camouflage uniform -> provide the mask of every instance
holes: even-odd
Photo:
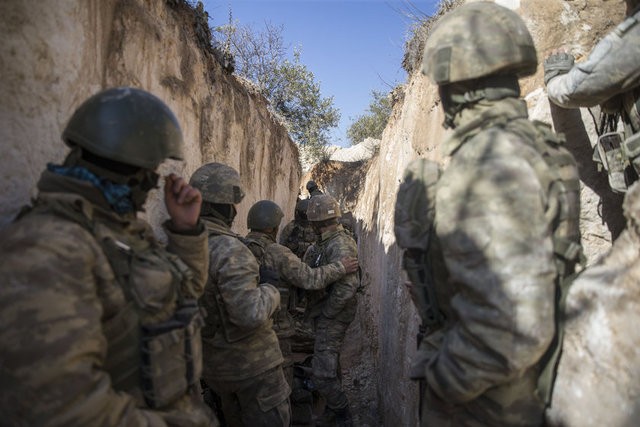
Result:
[[[317,237],[308,221],[295,219],[286,225],[281,232],[278,243],[290,249],[298,258],[302,259],[306,251],[315,241]]]
[[[432,257],[442,257],[445,269],[435,272],[434,281],[440,307],[446,319],[443,329],[425,338],[422,349],[432,350],[426,370],[428,390],[423,409],[426,424],[458,426],[537,426],[542,424],[544,402],[535,395],[540,367],[538,363],[554,337],[554,312],[556,269],[550,224],[546,217],[545,190],[532,165],[541,158],[525,138],[509,129],[496,126],[496,121],[505,119],[524,127],[527,115],[525,103],[515,99],[504,99],[475,110],[468,120],[475,120],[475,114],[482,115],[483,120],[472,125],[464,118],[455,128],[460,128],[444,146],[445,151],[453,156],[437,185],[435,230],[441,250]],[[443,264],[435,260],[432,265]]]
[[[559,74],[552,76],[548,75],[547,92],[550,99],[554,104],[566,108],[589,107],[603,103],[606,110],[625,111],[625,119],[632,127],[634,133],[640,131],[640,116],[638,112],[638,104],[640,100],[640,70],[638,66],[640,62],[640,7],[636,7],[626,19],[596,45],[585,62],[576,64],[568,70],[562,70]]]
[[[2,231],[0,307],[4,326],[0,334],[0,418],[5,425],[196,426],[217,425],[217,421],[203,403],[198,389],[201,366],[200,328],[203,320],[195,300],[202,294],[207,270],[206,235],[194,212],[201,202],[197,193],[174,176],[166,177],[165,203],[172,219],[165,226],[169,243],[166,248],[157,242],[148,223],[136,217],[150,191],[157,183],[156,169],[165,158],[182,159],[182,134],[177,119],[162,101],[141,89],[112,87],[91,97],[77,108],[62,134],[64,142],[72,148],[63,165],[48,165],[38,184],[39,194],[32,207],[23,211],[17,222]],[[178,203],[176,191],[185,198]]]
[[[227,226],[217,218],[203,217],[209,236],[210,263],[209,278],[201,303],[208,313],[203,333],[204,379],[221,398],[225,420],[230,425],[263,426],[287,425],[289,417],[288,397],[290,390],[282,371],[283,358],[278,345],[278,339],[272,328],[272,317],[279,307],[280,297],[277,289],[269,284],[258,284],[258,264],[250,251]]]
[[[295,288],[301,288],[307,290],[320,290],[339,279],[345,275],[345,268],[339,260],[319,268],[311,268],[294,255],[288,248],[277,243],[270,235],[257,231],[252,231],[247,236],[245,240],[248,246],[260,264],[274,271],[278,272],[281,283],[279,289],[281,297],[280,308],[275,318],[274,327],[278,337],[285,361],[285,371],[292,366],[290,338],[294,335],[294,329],[293,320],[288,310],[295,309],[295,298],[290,297],[294,294]],[[292,372],[287,372],[287,378],[290,385],[292,383],[291,378]]]
[[[176,234],[165,227],[169,238],[168,250],[177,255],[193,270],[191,274],[156,242],[147,223],[132,216],[120,216],[111,211],[95,188],[83,182],[45,172],[39,184],[40,193],[35,210],[1,233],[3,243],[0,270],[4,284],[0,289],[0,304],[4,327],[0,333],[0,380],[3,390],[0,406],[3,422],[12,425],[65,425],[208,426],[214,423],[212,416],[202,403],[196,386],[186,387],[181,397],[166,406],[152,409],[146,401],[138,376],[141,372],[139,348],[140,340],[135,330],[125,325],[137,319],[129,310],[133,299],[141,308],[137,315],[141,324],[149,328],[170,320],[176,309],[178,298],[196,298],[202,293],[206,271],[206,234],[191,235]],[[121,246],[146,253],[143,263],[132,266],[132,296],[117,282],[110,254],[104,252],[100,240],[106,238]],[[172,287],[172,275],[177,273],[168,267],[168,259],[180,266],[184,275],[179,294]],[[93,217],[94,231],[90,232],[83,223]],[[76,212],[78,220],[68,217],[59,211]],[[133,370],[125,373],[118,369],[125,366]]]
[[[438,84],[447,122],[455,132],[442,146],[443,153],[451,159],[436,185],[434,226],[427,256],[431,279],[426,282],[435,292],[438,315],[442,318],[421,342],[419,355],[426,388],[422,403],[422,426],[541,426],[546,400],[538,395],[540,373],[555,336],[556,297],[563,277],[572,273],[579,251],[579,184],[576,162],[546,124],[529,122],[525,101],[518,99],[520,90],[517,77],[535,73],[537,62],[533,42],[523,21],[511,10],[490,2],[473,2],[457,8],[442,19],[432,32],[425,48],[423,72]]]
[[[356,293],[360,284],[359,273],[352,273],[333,283],[324,290],[309,292],[308,297],[307,315],[314,319],[315,340],[312,367],[314,385],[326,400],[328,407],[332,410],[343,410],[348,408],[348,399],[341,386],[339,359],[341,349],[347,329],[355,317],[357,305]],[[326,232],[322,234],[317,244],[307,251],[304,261],[312,267],[318,267],[334,263],[347,256],[357,257],[357,247],[354,240],[346,233],[341,225],[337,225],[335,230]]]
[[[640,62],[640,7],[636,6],[634,11],[610,33],[596,45],[586,61],[575,65],[573,56],[564,52],[551,54],[544,62],[545,80],[550,101],[561,107],[591,107],[597,104],[601,106],[600,122],[597,130],[599,137],[595,143],[594,160],[607,172],[609,184],[613,192],[624,193],[632,182],[636,181],[640,172],[640,72],[637,67]],[[624,124],[624,132],[618,132],[619,117]],[[633,5],[628,1],[628,7]]]

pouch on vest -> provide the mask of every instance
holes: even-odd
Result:
[[[622,144],[622,135],[617,132],[609,132],[601,135],[598,139],[594,153],[594,159],[601,164],[603,169],[607,172],[609,184],[612,190],[617,193],[625,193],[628,185],[625,175],[625,170],[628,164],[625,157],[625,153]]]
[[[194,384],[199,380],[202,369],[202,352],[199,331],[205,322],[195,301],[191,301],[178,308],[176,315],[167,321],[142,327],[142,374],[143,394],[148,405],[152,408],[161,408],[170,404],[185,394],[189,386]]]
[[[640,175],[640,132],[639,132],[626,139],[623,143],[624,150],[635,171],[637,175]]]

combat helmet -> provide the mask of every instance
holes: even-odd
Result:
[[[203,201],[215,204],[237,204],[241,202],[245,195],[242,189],[239,174],[234,168],[224,164],[214,162],[202,166],[195,171],[190,180],[190,185],[197,189],[202,193]]]
[[[425,44],[422,72],[438,85],[444,85],[457,82],[476,79],[495,74],[508,74],[522,77],[534,74],[537,67],[537,59],[535,47],[531,36],[523,20],[514,11],[491,2],[473,2],[459,7],[445,15],[431,32]]]
[[[274,202],[269,200],[262,200],[255,203],[250,209],[247,216],[247,227],[252,230],[264,230],[270,228],[275,228],[279,226],[284,216],[284,214],[280,207]]]
[[[302,199],[297,202],[295,208],[295,215],[297,219],[307,219],[307,211],[309,204],[309,200],[311,199]]]
[[[63,142],[72,147],[77,146],[97,156],[129,165],[154,170],[167,158],[183,160],[182,149],[183,139],[178,120],[166,104],[155,96],[143,90],[129,87],[120,87],[105,90],[89,98],[73,113],[62,134]]]
[[[323,221],[334,218],[339,218],[341,215],[340,207],[337,201],[332,197],[328,195],[319,195],[310,199],[307,211],[307,220],[315,222]]]

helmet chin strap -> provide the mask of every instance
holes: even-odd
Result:
[[[520,86],[516,75],[493,75],[485,78],[453,83],[439,86],[439,92],[445,115],[445,119],[443,125],[446,128],[455,128],[455,119],[458,114],[465,109],[470,107],[482,100],[495,101],[509,97],[520,97]]]

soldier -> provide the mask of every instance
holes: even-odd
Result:
[[[148,223],[136,217],[159,177],[154,171],[167,158],[182,159],[182,134],[176,117],[161,100],[141,89],[115,88],[98,93],[84,102],[73,114],[61,137],[71,150],[62,165],[49,164],[38,182],[39,193],[31,208],[24,210],[16,222],[1,233],[0,271],[3,281],[0,294],[3,327],[0,333],[0,417],[6,425],[205,426],[218,424],[201,400],[198,387],[201,368],[200,329],[203,321],[195,300],[203,293],[207,266],[206,235],[198,217],[202,198],[200,193],[175,174],[165,177],[164,196],[170,220],[163,224],[170,244],[165,248],[157,242]]]
[[[353,425],[348,399],[342,388],[340,377],[339,355],[347,329],[355,317],[357,305],[356,293],[360,284],[359,272],[355,272],[335,282],[324,290],[308,292],[307,314],[314,322],[315,341],[312,365],[313,379],[315,387],[326,400],[327,409],[318,425],[328,425],[349,426]],[[346,256],[357,257],[357,247],[355,242],[338,222],[341,215],[339,204],[330,195],[320,195],[311,198],[307,212],[307,216],[319,238],[316,244],[307,251],[304,261],[314,268],[330,264],[342,259]]]
[[[289,426],[290,410],[288,398],[290,390],[282,370],[283,359],[273,325],[272,317],[280,305],[280,295],[276,287],[266,282],[278,283],[273,277],[261,277],[258,263],[252,253],[230,229],[236,214],[235,207],[244,197],[238,172],[226,165],[218,163],[209,163],[199,168],[191,178],[191,185],[200,190],[203,198],[201,217],[208,232],[210,257],[209,274],[201,304],[208,314],[202,334],[204,367],[203,374],[205,381],[221,399],[224,418],[228,426]]]
[[[306,188],[309,193],[310,197],[310,198],[315,196],[324,194],[318,187],[315,181],[311,180],[309,180],[306,185]]]
[[[541,426],[549,388],[539,373],[550,365],[545,362],[554,350],[555,316],[559,315],[557,299],[564,277],[572,273],[581,252],[579,228],[579,179],[575,161],[547,124],[529,121],[525,102],[521,99],[518,78],[536,73],[537,60],[534,44],[522,19],[511,10],[491,2],[473,2],[459,7],[443,17],[427,39],[423,59],[423,73],[438,85],[445,116],[445,127],[454,129],[451,137],[442,144],[442,151],[451,158],[435,187],[434,222],[431,226],[425,252],[405,251],[405,267],[411,278],[420,277],[414,284],[417,290],[428,289],[422,300],[413,300],[430,327],[420,346],[418,371],[427,384],[422,403],[422,426]]]
[[[306,212],[309,203],[309,199],[298,200],[295,207],[294,220],[288,223],[281,232],[279,240],[280,244],[287,247],[297,256],[302,259],[306,251],[316,240],[316,235],[307,219]]]
[[[561,49],[554,50],[544,63],[545,81],[549,98],[556,105],[566,108],[591,107],[600,104],[603,112],[610,116],[604,116],[599,130],[600,136],[596,152],[609,175],[609,183],[615,192],[625,192],[628,185],[636,179],[640,169],[640,27],[640,0],[626,0],[626,19],[596,45],[586,61],[574,65],[574,57]],[[624,124],[624,137],[616,132],[619,116]]]
[[[294,326],[294,320],[290,312],[296,309],[296,288],[308,290],[320,290],[349,274],[355,273],[358,269],[357,259],[348,255],[340,259],[318,268],[311,268],[295,255],[286,247],[275,242],[280,223],[284,215],[279,206],[273,202],[266,199],[255,203],[250,209],[247,218],[247,226],[251,230],[245,239],[245,243],[257,259],[261,267],[267,268],[277,273],[278,277],[278,288],[281,296],[280,307],[275,318],[274,327],[279,340],[281,350],[285,359],[284,370],[289,385],[293,387],[293,363],[291,345],[291,340],[295,333]]]

